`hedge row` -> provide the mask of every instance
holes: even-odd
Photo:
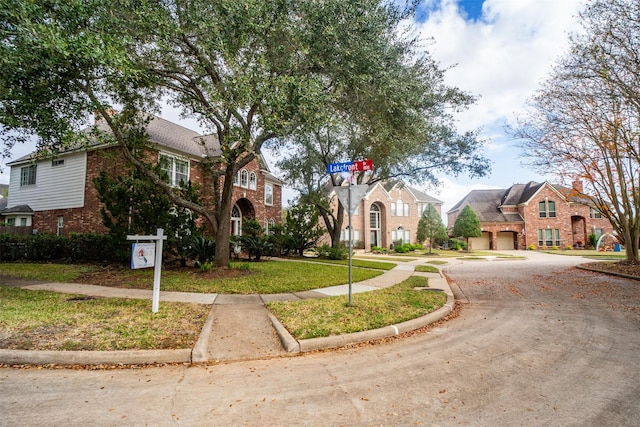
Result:
[[[66,236],[59,236],[44,234],[25,236],[6,234],[0,234],[0,261],[16,261],[20,260],[35,261],[54,261],[87,262],[91,263],[98,262],[120,263],[127,262],[130,256],[131,242],[113,239],[110,235],[96,234],[74,234]]]

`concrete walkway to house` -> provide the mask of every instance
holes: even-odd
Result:
[[[198,340],[193,349],[171,350],[103,351],[52,351],[0,350],[0,363],[19,364],[101,364],[192,363],[269,358],[289,354],[343,346],[400,334],[438,320],[450,313],[454,303],[453,293],[443,276],[438,273],[415,273],[415,266],[426,263],[425,258],[402,263],[379,276],[352,285],[352,294],[376,290],[397,284],[414,274],[429,277],[429,288],[443,290],[448,296],[446,305],[435,312],[417,319],[375,330],[337,336],[296,341],[267,309],[264,304],[273,301],[289,301],[349,294],[349,284],[296,293],[244,295],[226,294],[205,294],[161,291],[160,303],[169,301],[203,304],[211,304],[212,308]],[[42,290],[102,297],[134,298],[152,300],[152,291],[70,283],[51,283],[21,282],[0,276],[0,285],[19,286],[27,289]]]

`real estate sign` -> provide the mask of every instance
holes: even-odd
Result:
[[[155,263],[155,253],[156,243],[133,243],[132,245],[131,268],[134,269],[154,267]]]

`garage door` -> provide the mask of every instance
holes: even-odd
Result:
[[[490,233],[488,232],[482,232],[482,237],[472,238],[469,239],[471,243],[471,248],[474,250],[486,250],[490,249]]]
[[[514,232],[498,232],[497,237],[497,250],[514,250]]]

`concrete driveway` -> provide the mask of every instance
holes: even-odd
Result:
[[[636,362],[640,353],[640,282],[603,276],[571,268],[584,259],[517,251],[527,260],[497,261],[453,261],[444,269],[467,299],[460,316],[427,333],[372,346],[287,357],[203,366],[169,366],[126,370],[0,369],[0,425],[96,425],[211,426],[246,425],[378,425],[495,426],[638,425],[640,418],[640,368]]]

